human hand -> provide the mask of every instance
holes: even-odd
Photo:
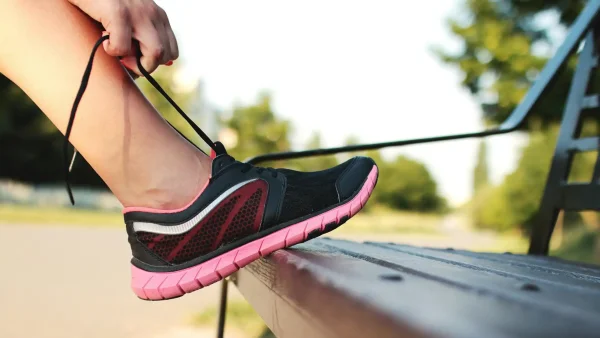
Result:
[[[169,65],[178,58],[179,54],[177,42],[169,22],[166,12],[152,0],[67,0],[76,6],[93,19],[101,23],[105,30],[104,34],[109,36],[109,40],[104,42],[104,49],[109,55],[120,57],[123,65],[138,75],[142,75],[137,66],[136,55],[133,44],[133,39],[139,41],[141,55],[141,64],[150,74],[161,64]]]

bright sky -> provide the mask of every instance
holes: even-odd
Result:
[[[266,90],[273,94],[275,113],[291,120],[295,126],[294,145],[299,150],[314,129],[320,131],[326,146],[340,146],[349,135],[357,135],[362,142],[376,142],[475,131],[482,128],[479,106],[460,84],[460,74],[454,69],[441,63],[430,50],[435,44],[455,49],[457,45],[445,26],[445,18],[460,12],[460,0],[429,0],[413,1],[383,0],[361,1],[305,0],[301,2],[256,0],[252,1],[173,1],[157,1],[168,13],[178,39],[182,58],[180,63],[188,80],[203,79],[205,98],[213,105],[227,110],[235,103],[252,103],[261,91]],[[455,205],[466,201],[470,197],[472,173],[478,140],[465,140],[437,144],[405,147],[384,151],[389,156],[401,153],[424,162],[438,182],[441,193]],[[492,177],[496,182],[513,169],[522,138],[514,134],[489,139],[488,146]]]

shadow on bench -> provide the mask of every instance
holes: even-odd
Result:
[[[507,120],[499,128],[472,133],[333,148],[262,155],[248,160],[252,163],[333,154],[431,142],[497,135],[512,132],[522,127],[528,116],[569,58],[583,42],[564,112],[556,148],[532,236],[528,255],[495,254],[421,248],[398,244],[317,239],[288,250],[281,250],[240,270],[232,279],[244,296],[278,337],[406,337],[429,336],[476,337],[600,337],[600,268],[568,262],[547,256],[550,238],[560,210],[600,210],[600,160],[596,163],[591,183],[566,184],[574,153],[598,150],[600,142],[599,136],[579,138],[582,110],[598,112],[598,94],[588,93],[590,78],[597,65],[595,42],[599,40],[594,30],[600,8],[600,1],[591,0],[573,25],[562,46],[544,68],[524,99]],[[226,309],[227,283],[224,281],[219,331],[222,336]]]

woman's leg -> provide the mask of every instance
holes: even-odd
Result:
[[[89,84],[79,108],[70,140],[107,184],[124,206],[133,206],[166,209],[178,208],[190,202],[209,178],[211,160],[187,142],[168,125],[144,97],[117,59],[109,56],[100,48],[97,54]],[[101,34],[100,30],[93,21],[65,0],[5,0],[0,3],[0,71],[25,91],[58,128],[61,132],[65,132],[71,107],[92,47]]]

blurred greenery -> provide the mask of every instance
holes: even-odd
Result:
[[[522,99],[540,71],[561,42],[556,37],[573,22],[585,4],[584,0],[567,1],[555,0],[464,0],[464,13],[448,21],[448,27],[452,34],[463,43],[459,53],[449,52],[437,47],[437,53],[443,61],[459,69],[464,76],[462,83],[481,104],[484,121],[489,125],[497,124],[505,120]],[[566,68],[533,111],[523,130],[528,136],[528,143],[523,147],[515,170],[498,185],[485,184],[484,172],[487,167],[486,150],[480,146],[476,168],[474,172],[474,195],[468,206],[472,213],[474,224],[480,228],[507,231],[519,229],[529,234],[541,200],[558,134],[559,126],[576,60],[572,58]],[[577,155],[571,168],[569,181],[589,182],[597,153],[591,152]],[[598,120],[585,120],[582,126],[582,135],[598,135]],[[561,222],[567,229],[579,226],[586,221],[576,214],[564,218]],[[583,242],[583,239],[573,239],[571,235],[565,244]],[[573,250],[576,244],[557,253],[564,254]],[[569,255],[583,260],[581,255]],[[581,234],[581,238],[590,239]],[[600,242],[594,242],[600,247]]]
[[[441,232],[440,224],[444,221],[442,216],[431,212],[399,211],[392,210],[385,206],[381,205],[372,205],[368,212],[361,212],[355,216],[345,224],[336,230],[336,234],[344,235],[345,234],[367,234],[369,233],[381,235],[388,234],[405,234],[409,233],[418,234],[437,234]],[[368,207],[372,201],[369,201],[367,205]]]
[[[591,228],[583,226],[579,226],[574,228],[566,234],[560,246],[555,250],[551,250],[550,255],[573,261],[593,264],[597,264],[600,260],[600,228]]]
[[[62,142],[64,138],[57,130],[52,123],[26,95],[22,90],[0,73],[0,146],[0,178],[7,178],[22,182],[37,183],[50,182],[55,183],[60,182],[64,179],[63,166]],[[81,185],[105,187],[102,181],[80,155],[75,166],[76,175],[72,175],[72,184]]]
[[[380,203],[394,209],[403,210],[428,211],[438,211],[446,207],[446,202],[438,195],[437,184],[427,169],[425,165],[413,159],[401,155],[392,161],[379,161],[380,175],[377,192],[373,197],[374,203]]]
[[[473,176],[473,190],[474,194],[486,187],[490,184],[489,180],[489,176],[487,152],[487,144],[485,140],[481,140],[479,144],[477,155],[477,160],[476,165],[474,169]]]
[[[89,210],[73,208],[66,208],[20,205],[0,204],[0,222],[8,224],[52,225],[53,224],[60,225],[89,226],[124,226],[123,215],[119,212],[106,212],[98,210]]]
[[[123,218],[122,213],[97,210],[92,210],[72,208],[66,208],[47,206],[39,206],[0,204],[0,223],[7,224],[63,225],[84,226],[108,226],[112,227],[123,226]],[[404,234],[408,233],[423,234],[436,234],[440,232],[439,226],[443,218],[437,214],[405,211],[394,211],[384,207],[375,206],[375,212],[364,212],[357,215],[336,231],[337,234]]]
[[[482,105],[486,122],[493,124],[503,122],[523,97],[539,72],[552,55],[552,51],[560,42],[552,38],[554,32],[571,24],[584,6],[586,0],[465,0],[464,10],[460,17],[448,19],[448,27],[452,34],[462,42],[462,47],[459,53],[449,52],[437,47],[437,52],[441,59],[461,70],[464,76],[462,84],[472,92]],[[534,108],[533,114],[537,123],[550,124],[559,121],[571,78],[574,62],[561,74],[539,105]],[[542,18],[551,16],[556,14],[562,27],[552,24],[544,26]]]

